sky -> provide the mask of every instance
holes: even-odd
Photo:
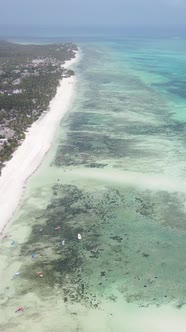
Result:
[[[186,0],[0,0],[0,7],[1,19],[0,24],[5,24],[20,25],[24,24],[43,25],[61,25],[68,26],[72,25],[76,26],[97,25],[133,25],[155,25],[186,24]]]

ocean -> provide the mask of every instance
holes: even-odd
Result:
[[[175,325],[180,324],[179,331],[185,331],[186,277],[186,146],[186,39],[182,37],[112,37],[76,41],[81,50],[81,60],[74,68],[77,78],[76,91],[72,106],[66,114],[55,137],[52,147],[36,173],[29,179],[22,202],[8,230],[9,237],[0,243],[0,273],[1,277],[0,296],[1,312],[0,323],[1,331],[65,331],[136,332],[175,331]],[[17,306],[22,306],[26,309],[20,313],[15,313]],[[42,271],[44,278],[38,278],[37,271]],[[13,277],[18,270],[21,275]],[[77,234],[81,234],[80,241]]]

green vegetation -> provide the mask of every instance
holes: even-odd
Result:
[[[62,44],[38,45],[20,45],[2,41],[0,44],[0,172],[4,161],[9,159],[17,146],[20,144],[20,140],[24,139],[26,130],[32,123],[38,119],[42,112],[48,110],[49,103],[56,93],[61,77],[68,77],[75,74],[72,70],[65,70],[62,66],[65,61],[74,57],[77,49],[76,45],[70,43]]]

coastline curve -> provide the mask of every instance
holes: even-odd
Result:
[[[76,80],[77,79],[73,76],[60,80],[55,97],[51,101],[49,107],[49,111],[41,115],[41,117],[29,128],[24,141],[16,150],[13,154],[12,158],[7,162],[5,167],[2,169],[2,173],[0,177],[0,234],[2,236],[5,229],[10,220],[13,216],[21,200],[21,198],[25,190],[25,185],[27,181],[35,172],[37,170],[46,154],[49,150],[56,132],[56,128],[59,126],[60,122],[68,110],[72,101]],[[70,60],[67,60],[62,66],[67,69],[78,62],[80,57],[79,49],[75,57]]]

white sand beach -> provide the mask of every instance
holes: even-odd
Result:
[[[23,194],[26,180],[34,173],[42,161],[44,156],[48,152],[59,124],[61,120],[69,108],[70,104],[71,104],[76,80],[74,76],[68,78],[62,79],[58,88],[56,95],[49,105],[49,111],[44,114],[31,126],[26,134],[26,137],[22,145],[18,147],[14,153],[12,158],[3,169],[0,178],[0,233],[2,233],[9,220],[13,215]],[[75,58],[65,62],[64,67],[68,68],[78,61],[79,53],[77,52]]]

